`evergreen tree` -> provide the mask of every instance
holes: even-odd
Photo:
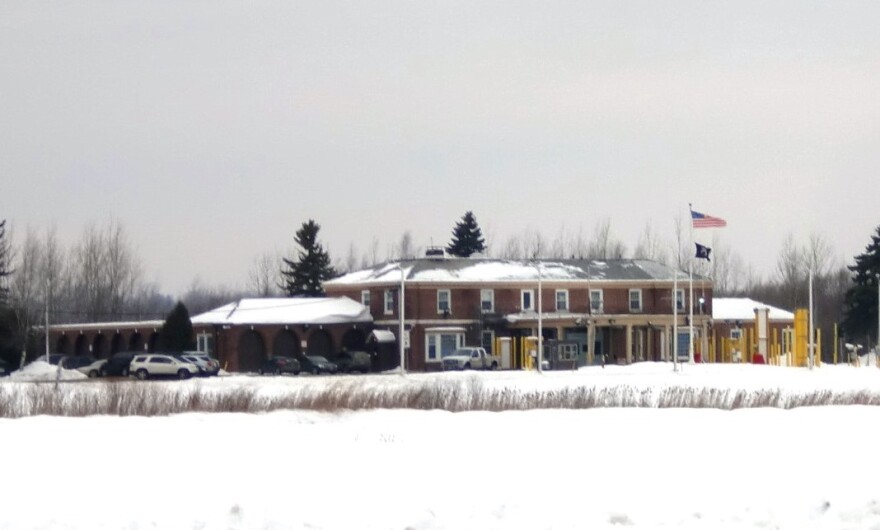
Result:
[[[12,257],[12,251],[10,242],[6,238],[6,219],[0,222],[0,307],[6,306],[9,293],[8,282],[7,278],[13,273],[9,268]]]
[[[194,349],[194,332],[189,313],[183,302],[177,302],[167,316],[160,333],[160,350],[166,352],[180,352]]]
[[[485,251],[485,242],[474,215],[471,211],[467,211],[459,222],[455,226],[452,233],[452,239],[446,250],[451,254],[458,257],[469,257],[473,254]]]
[[[323,282],[333,278],[337,275],[335,270],[331,265],[330,256],[317,241],[317,235],[321,226],[311,219],[296,232],[295,240],[301,249],[298,255],[297,261],[282,258],[284,266],[281,271],[284,281],[282,287],[289,296],[319,297],[324,295]]]
[[[876,344],[878,316],[878,274],[880,274],[880,226],[877,227],[876,234],[871,236],[872,240],[864,253],[855,257],[855,264],[847,267],[853,274],[852,285],[846,293],[844,301],[844,316],[842,325],[845,335],[853,340],[865,336],[871,344]]]

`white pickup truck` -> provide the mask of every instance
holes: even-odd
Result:
[[[463,347],[457,349],[450,354],[443,357],[442,363],[444,370],[454,370],[483,369],[494,370],[500,366],[500,357],[488,354],[484,348],[480,347]]]

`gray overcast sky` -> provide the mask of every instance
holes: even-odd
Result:
[[[562,230],[591,234],[595,223],[608,216],[615,234],[632,249],[647,222],[671,241],[675,216],[687,214],[687,205],[729,221],[719,235],[743,260],[765,274],[771,272],[782,240],[790,232],[802,243],[814,230],[829,238],[841,263],[863,251],[878,223],[880,137],[880,1],[635,2],[275,1],[250,2],[213,0],[40,2],[8,0],[0,5],[0,211],[20,237],[28,226],[41,230],[55,223],[63,242],[72,244],[88,222],[103,224],[113,215],[126,227],[146,268],[146,277],[171,292],[181,292],[196,276],[209,284],[244,285],[253,260],[262,253],[292,248],[294,231],[310,217],[322,224],[321,239],[335,258],[344,258],[352,242],[364,254],[375,236],[384,250],[410,229],[416,245],[445,244],[456,221],[470,209],[497,248],[511,235],[537,229],[550,240]]]

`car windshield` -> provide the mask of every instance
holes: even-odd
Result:
[[[327,363],[329,362],[325,357],[312,355],[313,356],[307,356],[309,360],[310,360],[315,363]]]
[[[466,349],[457,349],[443,356],[445,357],[450,356],[465,356],[469,357],[471,353],[471,351]]]

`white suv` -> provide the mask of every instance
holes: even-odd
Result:
[[[134,356],[130,364],[129,373],[134,375],[139,379],[144,380],[154,376],[175,377],[179,379],[186,379],[199,374],[199,369],[195,364],[178,359],[170,355],[160,354],[146,354]]]

